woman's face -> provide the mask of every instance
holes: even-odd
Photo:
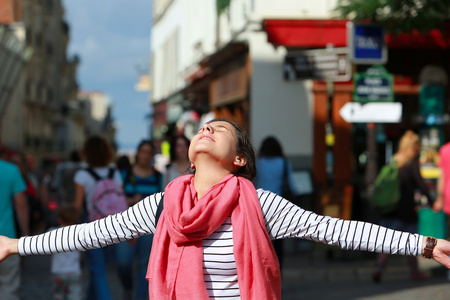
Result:
[[[136,163],[140,165],[150,165],[152,160],[153,155],[153,151],[151,146],[146,144],[143,144],[138,150],[136,157]]]
[[[188,147],[187,142],[185,139],[181,138],[177,138],[175,145],[175,153],[177,158],[187,158],[188,156]]]
[[[223,165],[233,164],[233,163],[237,156],[236,146],[237,142],[237,138],[235,133],[235,129],[233,125],[225,121],[214,121],[204,125],[200,131],[192,138],[189,150],[189,157],[191,162],[195,163],[200,154],[206,154],[223,163]]]

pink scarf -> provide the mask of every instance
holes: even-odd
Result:
[[[278,262],[265,226],[261,209],[254,186],[249,180],[229,174],[220,182],[211,188],[198,200],[194,189],[193,175],[185,175],[174,180],[166,187],[164,199],[164,209],[159,220],[152,247],[147,275],[149,286],[150,299],[156,300],[177,299],[209,299],[203,279],[203,257],[202,240],[211,234],[231,215],[233,230],[233,247],[237,268],[239,288],[242,299],[281,299],[281,287],[279,267]]]

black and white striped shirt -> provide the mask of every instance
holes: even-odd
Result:
[[[343,220],[320,215],[304,210],[279,196],[271,192],[259,189],[257,193],[268,233],[271,239],[290,238],[303,238],[327,244],[339,246],[344,249],[417,256],[421,254],[421,247],[423,239],[422,235],[391,230],[380,226],[364,222]],[[71,251],[83,251],[123,241],[147,234],[153,234],[155,230],[155,214],[163,193],[157,193],[146,198],[124,212],[89,223],[70,226],[32,237],[24,237],[20,239],[18,247],[20,255],[48,254]],[[204,279],[210,298],[227,299],[239,299],[240,295],[237,277],[237,270],[233,250],[233,229],[230,216],[216,231],[203,241],[203,251],[204,255],[203,264]]]

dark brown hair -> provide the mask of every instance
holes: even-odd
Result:
[[[213,122],[222,121],[226,122],[232,125],[235,129],[235,134],[237,138],[237,143],[236,148],[238,153],[244,156],[246,160],[246,165],[238,169],[235,175],[243,177],[249,180],[253,180],[256,175],[256,168],[255,151],[246,131],[245,131],[236,123],[227,119],[222,118],[218,118],[205,122],[208,124]]]
[[[177,142],[179,139],[184,141],[186,144],[187,148],[189,148],[190,142],[190,140],[184,135],[177,135],[173,137],[170,142],[170,161],[173,162],[176,160],[176,146]]]
[[[101,136],[97,135],[92,136],[88,137],[83,146],[83,155],[86,161],[90,166],[95,167],[102,167],[106,166],[111,163],[114,158],[114,154],[113,150],[107,140]]]
[[[281,145],[277,138],[273,136],[267,136],[263,141],[259,150],[259,156],[272,157],[284,157],[283,150]]]

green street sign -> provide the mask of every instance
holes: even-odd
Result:
[[[430,115],[432,114],[437,115],[441,115],[444,113],[445,91],[445,86],[424,86],[426,87],[421,87],[419,97],[419,110],[421,115]]]
[[[374,65],[363,73],[356,73],[354,76],[354,84],[353,101],[358,102],[364,103],[373,102],[394,102],[393,84],[394,80],[393,75],[388,73],[384,67],[380,65]]]

